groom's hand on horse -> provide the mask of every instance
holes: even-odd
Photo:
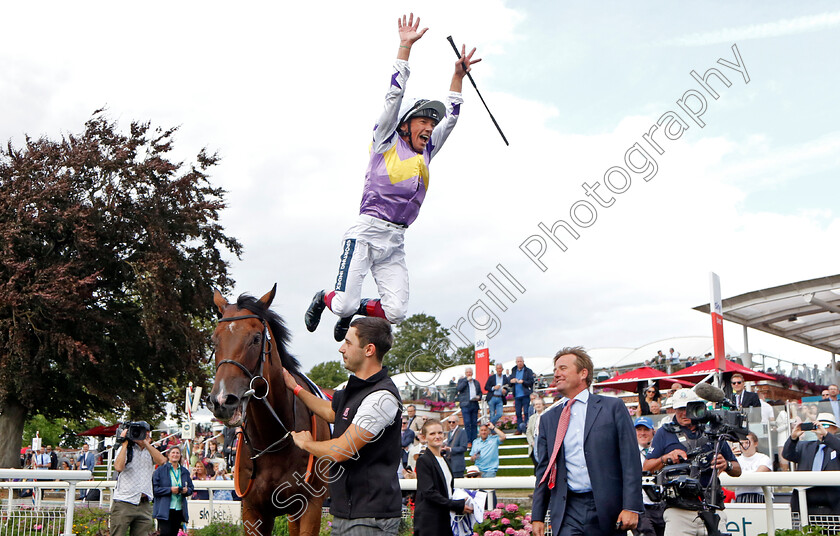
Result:
[[[283,368],[283,375],[285,383],[288,389],[294,389],[298,384],[294,377],[289,373],[287,369]]]
[[[305,431],[297,432],[291,432],[295,445],[299,448],[306,450],[305,445],[313,440],[311,433],[309,431]]]

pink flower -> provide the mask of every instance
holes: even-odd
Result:
[[[529,523],[532,521],[532,518],[530,514],[529,514],[524,517],[525,521]]]
[[[529,523],[525,523],[523,527],[523,529],[527,531],[529,534],[532,530],[532,525]]]
[[[506,511],[512,513],[517,511],[518,509],[518,505],[512,503],[510,504],[509,504],[505,507]]]
[[[511,527],[508,527],[505,531],[506,534],[510,535],[514,535],[516,532],[516,530]]]
[[[500,502],[496,504],[496,508],[501,509],[505,507],[505,504]]]
[[[471,535],[474,536],[481,536],[476,532],[475,532]]]
[[[484,518],[485,520],[490,518],[490,512],[488,511],[486,512],[484,512]]]
[[[510,525],[510,520],[507,518],[502,518],[501,521],[502,524],[506,525]]]

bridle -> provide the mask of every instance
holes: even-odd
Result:
[[[282,437],[264,449],[257,449],[251,442],[246,430],[247,410],[241,428],[245,442],[253,453],[250,460],[255,460],[265,454],[281,450],[290,444],[291,433],[286,426],[278,416],[273,408],[266,399],[269,393],[269,383],[263,375],[266,361],[270,361],[272,347],[270,330],[265,319],[255,314],[221,318],[218,322],[233,322],[248,319],[257,319],[263,324],[261,348],[259,361],[255,371],[251,371],[242,364],[234,360],[225,359],[216,364],[216,372],[223,364],[230,364],[239,368],[250,379],[249,388],[246,395],[262,402],[279,425],[284,433]],[[261,381],[265,386],[265,393],[258,397],[253,386]]]

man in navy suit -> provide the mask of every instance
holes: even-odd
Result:
[[[477,435],[477,425],[479,404],[482,394],[480,383],[473,378],[473,371],[471,367],[465,368],[465,377],[459,379],[456,390],[463,418],[464,426],[467,433],[468,442],[470,445]]]
[[[448,432],[443,449],[445,457],[450,461],[452,472],[454,478],[463,478],[465,470],[465,463],[464,454],[467,449],[467,436],[465,430],[459,426],[457,416],[451,416],[447,421]]]
[[[795,426],[784,446],[782,454],[787,460],[797,462],[797,471],[840,471],[840,437],[838,433],[839,429],[833,414],[825,412],[818,415],[818,419],[814,424],[818,441],[798,441],[803,433],[800,423]],[[806,490],[806,496],[809,515],[835,515],[840,514],[840,486],[816,486]],[[799,511],[799,493],[794,493],[791,506],[792,510]]]
[[[533,535],[544,536],[546,511],[551,511],[552,533],[559,536],[587,535],[591,536],[623,533],[636,527],[639,513],[643,512],[641,481],[641,466],[635,431],[627,409],[619,399],[590,394],[588,389],[593,377],[593,365],[590,356],[580,347],[561,349],[554,357],[554,377],[557,390],[564,396],[563,403],[545,412],[540,420],[537,451],[541,453],[537,467],[532,516]],[[559,450],[555,452],[555,440],[563,413],[568,405],[568,427]]]
[[[501,419],[507,391],[508,376],[504,374],[502,363],[496,363],[496,374],[489,376],[485,384],[486,398],[490,413],[489,421],[495,424]]]
[[[744,378],[740,373],[736,373],[731,376],[730,381],[733,392],[733,400],[739,409],[747,407],[759,407],[761,406],[759,397],[757,393],[746,391]]]

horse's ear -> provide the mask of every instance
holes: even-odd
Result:
[[[260,298],[259,301],[264,305],[267,310],[273,301],[274,297],[275,297],[277,284],[275,284],[271,290]]]
[[[229,304],[227,300],[224,297],[219,290],[214,288],[214,294],[213,299],[214,303],[217,307],[221,315],[223,315],[226,308]]]

